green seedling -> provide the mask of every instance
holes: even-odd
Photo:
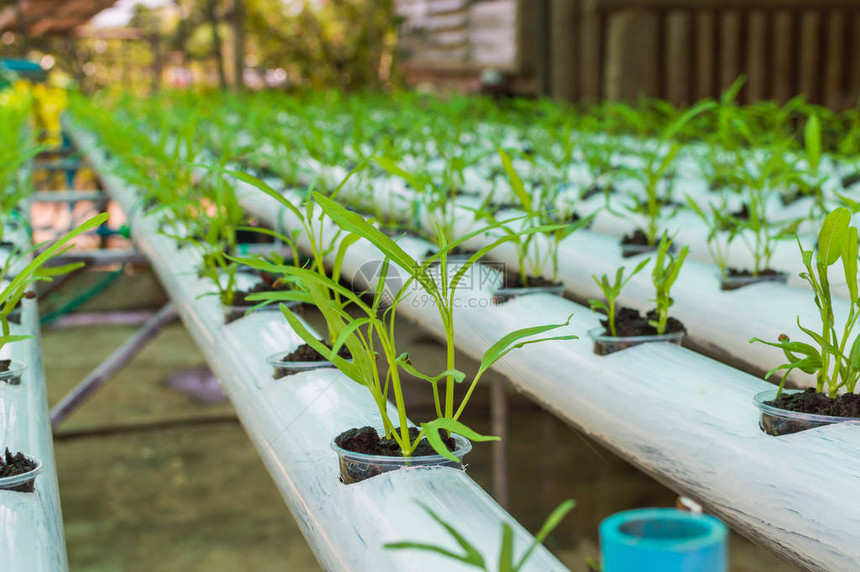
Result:
[[[368,389],[378,407],[387,437],[395,439],[405,456],[409,456],[424,436],[440,455],[456,460],[441,440],[439,430],[457,433],[474,440],[488,440],[462,424],[459,420],[480,379],[493,364],[514,349],[542,341],[575,339],[573,334],[534,339],[540,335],[565,326],[569,323],[525,328],[507,334],[490,347],[484,355],[479,368],[457,405],[453,387],[465,381],[465,375],[456,369],[454,346],[454,315],[456,290],[466,272],[484,254],[508,238],[504,236],[476,253],[452,274],[448,273],[447,254],[470,236],[448,243],[440,229],[442,248],[434,257],[420,263],[407,254],[398,244],[368,221],[320,193],[313,193],[313,200],[344,234],[334,258],[333,274],[341,267],[348,247],[358,239],[369,240],[385,257],[374,290],[373,303],[367,304],[361,296],[342,286],[323,268],[278,267],[256,259],[240,260],[253,267],[283,275],[284,279],[295,282],[298,291],[255,294],[250,299],[262,301],[299,301],[316,305],[322,312],[332,336],[330,348],[317,339],[286,306],[281,306],[289,323],[302,339],[332,363],[348,377]],[[437,375],[428,375],[418,371],[411,363],[407,354],[399,353],[395,345],[394,320],[397,307],[408,296],[415,295],[415,287],[431,301],[438,312],[445,331],[447,360],[445,370]],[[401,375],[404,371],[431,384],[437,418],[421,424],[421,433],[414,441],[409,437],[405,404],[402,396]],[[385,290],[392,263],[405,272],[403,286],[393,300],[388,299]],[[390,395],[394,399],[400,431],[388,414],[387,406]],[[353,358],[351,362],[338,356],[337,352],[345,344]],[[358,319],[345,310],[347,303],[361,313]],[[380,376],[375,365],[378,358],[387,370]],[[431,265],[438,262],[440,266],[438,274],[429,270]]]
[[[661,239],[657,249],[654,269],[652,275],[652,281],[655,288],[655,299],[657,320],[648,322],[656,329],[658,335],[664,335],[667,323],[669,309],[673,304],[673,300],[670,295],[671,288],[677,279],[684,261],[689,251],[689,246],[682,247],[677,255],[673,255],[670,251],[672,241],[665,232]]]
[[[788,361],[767,372],[767,377],[780,370],[785,370],[777,395],[781,394],[788,374],[796,369],[816,376],[817,392],[826,393],[834,399],[842,388],[849,393],[855,392],[860,373],[860,337],[853,332],[860,312],[860,295],[858,291],[858,230],[850,225],[851,215],[847,208],[839,207],[826,216],[819,231],[817,253],[803,248],[800,239],[796,237],[806,271],[799,274],[810,284],[821,321],[819,332],[801,325],[798,315],[797,324],[801,331],[810,337],[814,344],[791,340],[787,335],[781,334],[776,342],[765,341],[754,337],[749,342],[758,342],[782,349]],[[849,294],[849,316],[836,316],[833,307],[833,296],[827,269],[841,261]],[[837,327],[844,317],[845,321],[840,332]]]
[[[418,550],[435,553],[487,572],[520,572],[537,549],[575,506],[575,501],[567,500],[557,507],[546,520],[530,545],[518,559],[515,554],[514,529],[506,522],[502,522],[501,546],[500,553],[493,560],[489,560],[456,529],[423,503],[419,503],[435,522],[444,528],[461,549],[463,554],[458,554],[444,547],[417,541],[394,542],[385,544],[385,548],[399,550]]]
[[[625,267],[619,267],[616,272],[614,282],[610,283],[606,273],[599,278],[594,274],[592,277],[605,296],[606,302],[596,299],[588,299],[591,309],[595,311],[600,310],[604,312],[607,316],[610,336],[617,337],[616,321],[617,299],[625,285],[648,264],[651,258],[647,258],[639,263],[628,277],[624,278]]]

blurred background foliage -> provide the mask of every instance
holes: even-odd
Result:
[[[244,11],[245,82],[250,88],[275,87],[292,90],[321,87],[347,90],[390,89],[398,82],[394,72],[397,18],[393,0],[246,0],[241,3]],[[23,55],[37,61],[47,55],[54,59],[54,72],[86,92],[117,86],[140,91],[151,90],[153,67],[161,68],[163,84],[169,87],[228,87],[235,84],[232,54],[236,39],[233,24],[234,0],[175,0],[171,5],[154,8],[139,4],[126,28],[136,31],[136,38],[119,38],[100,30],[98,36],[32,38],[26,44],[25,54],[20,51],[21,41],[4,42],[0,49],[0,56]]]

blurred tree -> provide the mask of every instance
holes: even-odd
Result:
[[[378,88],[391,81],[394,47],[396,40],[395,29],[394,0],[329,0],[323,3],[306,0],[247,0],[247,30],[249,44],[255,47],[261,66],[285,69],[292,84],[307,87],[329,87],[345,89]]]

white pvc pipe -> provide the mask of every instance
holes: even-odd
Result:
[[[275,382],[265,356],[294,347],[300,342],[280,314],[260,311],[225,326],[216,297],[198,297],[211,288],[194,274],[200,258],[189,249],[176,250],[175,241],[157,233],[156,219],[142,216],[134,195],[121,180],[109,174],[92,138],[76,131],[72,137],[101,174],[107,191],[128,212],[135,241],[150,260],[186,325],[233,403],[244,426],[324,570],[472,570],[435,554],[384,550],[385,542],[416,540],[458,551],[456,544],[416,503],[420,500],[451,523],[492,562],[500,551],[502,521],[514,527],[518,554],[533,538],[463,472],[449,468],[413,469],[384,474],[348,487],[337,482],[337,457],[328,446],[333,436],[353,426],[381,425],[378,412],[367,391],[332,369],[314,370]],[[542,546],[534,555],[525,569],[538,571],[566,569]]]
[[[35,491],[31,494],[0,489],[0,566],[8,570],[44,571],[49,572],[68,570],[68,566],[51,429],[48,417],[46,389],[41,351],[37,302],[25,299],[22,303],[21,325],[11,324],[11,334],[30,334],[32,338],[6,345],[0,353],[0,358],[16,360],[26,364],[20,385],[13,386],[0,382],[0,455],[6,447],[13,453],[20,451],[41,461],[43,467],[35,479]],[[30,242],[27,233],[22,229],[5,237],[25,247]],[[0,251],[0,264],[4,264],[7,253]]]

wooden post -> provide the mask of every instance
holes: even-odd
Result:
[[[550,89],[550,75],[551,71],[550,54],[550,18],[549,14],[550,6],[549,4],[550,0],[536,0],[535,5],[535,9],[537,21],[536,48],[537,59],[536,63],[538,95],[543,96],[549,95]]]
[[[767,45],[770,40],[767,33],[767,14],[762,11],[753,11],[748,15],[747,36],[746,72],[747,78],[745,89],[746,93],[745,103],[752,103],[767,98]]]
[[[817,11],[809,10],[802,13],[800,24],[800,51],[798,79],[799,83],[799,92],[806,95],[810,102],[820,103],[820,87],[822,80],[821,68],[822,60],[820,32],[821,28],[821,17]]]
[[[16,23],[20,39],[20,44],[19,49],[21,58],[26,58],[29,50],[29,39],[27,31],[27,25],[22,4],[22,0],[15,0],[15,9]]]
[[[216,63],[219,81],[219,85],[222,90],[227,88],[227,81],[225,69],[221,37],[218,28],[218,18],[216,13],[217,5],[217,0],[207,0],[206,7],[206,15],[209,25],[210,23],[213,45],[213,53]]]
[[[604,59],[604,20],[591,1],[582,4],[578,31],[577,31],[580,53],[578,70],[573,70],[578,74],[579,94],[580,98],[592,101],[600,99],[602,92],[601,88],[602,84],[605,64]]]
[[[574,28],[575,14],[579,7],[577,0],[551,0],[550,9],[550,23],[549,27],[550,35],[550,94],[552,98],[572,100],[575,96],[575,78],[578,71],[576,64],[576,46],[577,32]]]
[[[715,13],[708,11],[696,13],[696,29],[695,33],[696,51],[696,65],[695,98],[700,99],[711,97],[715,94],[716,56],[715,50],[716,24]]]
[[[834,11],[829,14],[828,27],[826,34],[827,39],[825,61],[825,74],[823,103],[832,109],[839,110],[843,109],[847,102],[843,100],[845,95],[843,88],[845,84],[841,82],[843,71],[845,67],[845,54],[846,12]],[[852,54],[855,58],[857,54]]]
[[[160,45],[160,38],[157,33],[150,36],[150,42],[153,59],[152,71],[153,75],[151,88],[151,92],[154,94],[158,92],[161,85],[162,69],[162,65]]]
[[[667,41],[666,58],[665,90],[668,100],[676,106],[689,104],[691,100],[691,79],[690,75],[692,38],[691,30],[692,20],[688,11],[670,11],[666,18]]]
[[[742,67],[742,45],[741,16],[740,12],[733,10],[723,12],[720,27],[720,68],[718,91],[722,92],[731,86],[741,73]]]
[[[245,49],[246,44],[245,39],[245,9],[244,0],[234,0],[232,18],[234,37],[234,51],[233,55],[234,67],[234,87],[235,91],[240,92],[244,89]]]
[[[792,12],[786,11],[779,11],[774,15],[773,58],[773,97],[781,103],[785,103],[795,94],[794,89],[792,57],[792,43],[799,41],[794,31]]]
[[[606,74],[604,80],[604,95],[611,100],[631,100],[641,97],[653,97],[657,95],[657,78],[659,74],[658,55],[660,51],[658,47],[658,15],[649,10],[637,9],[629,9],[610,14],[608,22],[606,65]]]

